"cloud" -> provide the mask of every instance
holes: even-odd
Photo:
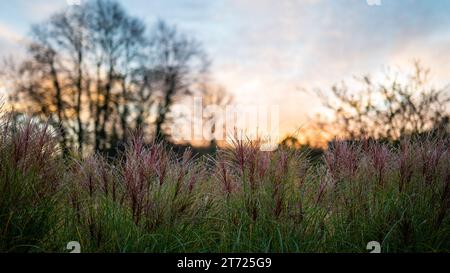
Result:
[[[297,86],[328,88],[334,83],[351,78],[355,75],[374,74],[388,66],[397,66],[408,67],[413,59],[418,58],[431,67],[437,77],[444,81],[448,78],[450,49],[448,42],[450,35],[447,29],[450,24],[450,3],[442,1],[384,0],[382,5],[378,7],[369,6],[362,0],[287,1],[277,2],[267,0],[257,1],[232,1],[226,9],[221,11],[222,23],[228,27],[228,31],[215,46],[218,53],[215,60],[218,77],[243,101],[264,101],[268,103],[282,103],[281,107],[288,117],[299,120],[318,106],[317,100],[298,95]]]
[[[24,38],[16,32],[9,28],[5,26],[0,24],[0,39],[7,40],[5,41],[18,42],[20,41]]]
[[[30,21],[36,23],[40,21],[45,20],[51,14],[65,7],[69,7],[66,0],[33,0],[32,3],[28,0],[16,0],[17,4],[16,5],[21,9],[24,16]]]
[[[181,30],[203,42],[205,48],[213,61],[212,72],[218,80],[229,89],[241,103],[280,104],[282,118],[293,124],[315,110],[318,104],[313,98],[300,95],[297,90],[299,86],[310,88],[316,87],[327,88],[340,80],[367,73],[376,73],[387,66],[407,66],[412,59],[418,58],[431,67],[437,81],[443,82],[447,80],[450,69],[450,1],[394,0],[382,0],[381,6],[370,6],[363,0],[213,0],[182,1],[178,0],[155,1],[139,0],[120,0],[130,14],[138,16],[150,24],[160,17],[179,26]],[[0,9],[0,50],[7,45],[9,49],[21,35],[25,36],[30,24],[47,18],[49,14],[65,5],[65,0],[18,0]]]
[[[2,24],[0,24],[0,59],[9,56],[14,56],[16,60],[19,57],[23,54],[22,47],[24,40],[25,40],[23,36],[22,36],[17,32],[10,28]]]

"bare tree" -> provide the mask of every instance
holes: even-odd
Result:
[[[34,26],[32,30],[32,36],[35,40],[29,46],[28,50],[31,58],[27,60],[19,67],[18,72],[22,80],[19,85],[17,90],[29,104],[35,103],[37,107],[30,108],[35,110],[34,114],[37,114],[48,118],[51,123],[59,129],[61,139],[60,143],[62,147],[63,151],[67,151],[67,144],[68,140],[67,129],[67,112],[68,108],[67,97],[64,91],[65,79],[64,70],[60,69],[62,61],[55,48],[55,44],[52,43],[49,29],[45,26]]]
[[[419,62],[414,62],[414,72],[410,74],[387,74],[382,82],[376,83],[367,76],[360,79],[363,87],[357,90],[352,90],[344,83],[332,87],[331,92],[318,91],[318,95],[325,107],[332,111],[334,118],[333,122],[336,130],[348,138],[374,137],[375,138],[396,139],[406,135],[415,135],[438,129],[448,130],[450,97],[446,88],[437,89],[429,85],[429,69],[425,69]]]
[[[88,3],[86,7],[88,15],[87,20],[90,33],[90,42],[92,49],[92,59],[96,69],[96,82],[94,106],[91,108],[94,121],[95,143],[95,149],[99,151],[107,149],[108,142],[117,142],[117,129],[114,114],[119,116],[122,133],[122,139],[125,139],[127,118],[130,112],[129,107],[130,102],[131,82],[132,74],[138,66],[138,60],[141,49],[145,44],[144,34],[145,32],[145,25],[139,20],[129,16],[117,2],[100,0]],[[114,133],[109,137],[107,131]]]
[[[166,137],[163,126],[168,120],[171,105],[178,98],[189,94],[189,88],[195,83],[201,81],[207,67],[206,57],[198,42],[185,36],[175,28],[159,20],[154,28],[147,30],[146,25],[140,20],[127,14],[123,7],[115,1],[107,0],[93,0],[79,6],[73,6],[55,14],[48,20],[32,27],[27,58],[18,65],[12,65],[8,75],[14,74],[14,89],[12,93],[15,103],[28,113],[48,120],[60,131],[61,145],[65,151],[76,147],[80,153],[91,148],[96,151],[114,153],[115,149],[127,140],[127,131],[154,125],[156,136]]]
[[[84,129],[85,125],[82,119],[82,100],[85,88],[84,58],[87,50],[87,38],[88,32],[86,24],[86,12],[84,8],[80,8],[76,7],[66,12],[59,13],[54,15],[49,22],[51,38],[58,44],[58,53],[69,59],[65,61],[68,80],[73,88],[72,92],[74,105],[71,106],[75,113],[76,125],[74,129],[77,136],[78,150],[82,154],[84,143]]]
[[[171,106],[178,95],[185,95],[189,93],[189,87],[207,71],[208,65],[207,59],[198,42],[188,38],[182,34],[174,27],[168,25],[160,20],[152,33],[150,40],[151,40],[150,55],[155,68],[154,71],[161,76],[160,93],[160,97],[158,101],[155,127],[155,136],[162,139],[166,137],[163,126],[166,121]]]

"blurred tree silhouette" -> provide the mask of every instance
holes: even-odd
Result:
[[[118,2],[106,0],[94,0],[78,6],[73,6],[55,14],[48,20],[32,27],[27,57],[23,62],[9,65],[8,77],[14,76],[13,102],[17,105],[16,109],[46,119],[60,131],[60,144],[65,151],[76,147],[80,153],[93,149],[100,152],[114,153],[117,147],[123,146],[129,131],[140,128],[162,139],[169,138],[163,128],[172,104],[180,97],[189,94],[188,90],[195,83],[206,79],[202,76],[207,73],[208,62],[199,42],[186,36],[173,27],[162,21],[149,30],[142,21],[129,15]]]
[[[449,121],[449,107],[450,97],[447,88],[436,89],[430,86],[429,69],[423,67],[417,60],[414,64],[414,72],[410,74],[398,75],[385,74],[385,79],[379,82],[373,82],[369,76],[361,78],[362,88],[352,91],[345,83],[333,86],[330,93],[319,90],[317,93],[323,105],[333,113],[334,119],[328,125],[328,130],[340,133],[343,138],[354,139],[370,137],[379,139],[396,140],[403,136],[409,136],[432,132],[448,133]],[[321,128],[324,129],[322,118]]]
[[[155,135],[160,138],[165,138],[165,133],[162,127],[167,119],[167,115],[170,111],[170,107],[177,95],[189,93],[189,88],[193,81],[198,80],[204,73],[208,67],[208,63],[205,55],[197,41],[189,39],[172,28],[163,22],[158,22],[151,40],[151,56],[155,65],[156,72],[161,76],[161,99],[158,104],[157,109],[156,130]]]

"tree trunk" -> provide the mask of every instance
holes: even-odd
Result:
[[[51,75],[53,80],[53,84],[56,92],[56,99],[57,113],[58,121],[57,119],[61,140],[60,142],[63,153],[64,156],[68,154],[67,142],[66,135],[66,131],[63,124],[63,110],[64,112],[63,106],[64,108],[62,97],[62,92],[57,73],[56,69],[54,65],[54,61],[52,60],[50,65],[51,71]]]

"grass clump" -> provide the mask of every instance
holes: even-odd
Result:
[[[319,162],[312,164],[304,152],[283,147],[273,152],[261,152],[258,141],[235,140],[231,147],[220,149],[214,157],[194,158],[189,150],[179,156],[160,143],[145,144],[141,135],[136,134],[128,144],[122,156],[110,161],[99,155],[94,155],[84,158],[64,157],[57,144],[56,137],[47,126],[31,121],[13,122],[4,118],[1,125],[0,148],[0,252],[63,252],[68,241],[79,241],[83,252],[365,252],[368,241],[380,241],[383,252],[448,252],[450,248],[450,158],[448,137],[435,138],[405,139],[398,145],[369,141],[334,141]]]

